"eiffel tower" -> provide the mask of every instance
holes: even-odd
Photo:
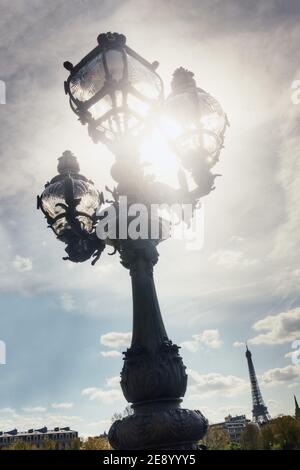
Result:
[[[296,419],[300,419],[300,408],[297,401],[296,397],[294,394],[295,408],[295,417]]]
[[[253,421],[259,424],[265,424],[271,419],[267,408],[264,403],[260,390],[253,363],[252,359],[252,355],[246,343],[246,356],[248,364],[249,374],[251,386],[253,409],[252,408]]]

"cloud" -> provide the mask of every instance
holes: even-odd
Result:
[[[188,394],[189,398],[198,399],[205,395],[210,395],[214,394],[222,396],[235,396],[243,392],[249,387],[248,382],[244,379],[231,375],[224,375],[220,373],[215,373],[201,374],[194,370],[189,369],[188,372],[189,381]]]
[[[252,327],[258,332],[262,331],[266,332],[260,334],[249,340],[249,343],[254,344],[267,344],[265,345],[283,344],[294,340],[300,337],[300,308],[296,308],[276,315],[269,315],[255,323]]]
[[[258,260],[254,259],[249,259],[245,257],[244,253],[240,251],[228,250],[218,250],[217,252],[213,253],[210,257],[211,260],[215,261],[217,265],[229,269],[250,267],[258,264]]]
[[[119,357],[123,355],[118,351],[116,350],[110,350],[112,351],[100,351],[100,355],[104,357]]]
[[[274,400],[275,399],[271,399],[267,401],[267,405],[270,410],[270,408],[274,410],[275,410],[279,408],[279,404],[278,401]]]
[[[284,358],[290,359],[295,355],[295,351],[291,351],[287,353],[284,355]]]
[[[185,341],[181,343],[180,342],[180,347],[187,350],[188,351],[194,353],[198,351],[199,349],[199,342],[196,340],[192,340],[188,341]]]
[[[24,411],[29,413],[33,413],[37,412],[38,413],[42,413],[47,411],[47,408],[42,406],[33,406],[29,407],[24,407],[23,409]]]
[[[215,349],[220,348],[222,345],[222,340],[221,342],[219,331],[216,329],[213,329],[209,330],[204,330],[202,334],[200,335],[199,336],[199,341],[206,346]]]
[[[90,400],[98,400],[102,402],[107,404],[116,402],[117,401],[123,399],[123,396],[121,390],[117,389],[106,390],[99,388],[93,387],[89,387],[91,388],[86,388],[81,391],[83,392],[81,392],[83,396],[88,396]]]
[[[288,384],[288,388],[297,388],[299,385],[300,384],[296,382],[294,383]]]
[[[66,292],[64,293],[62,293],[60,297],[60,301],[62,309],[68,312],[72,311],[75,307],[75,302],[71,294]]]
[[[198,351],[201,346],[205,346],[209,348],[216,349],[220,348],[224,342],[221,341],[219,331],[216,329],[209,329],[204,331],[200,334],[196,334],[192,336],[192,340],[188,341],[185,341],[180,344],[181,347],[193,353]]]
[[[15,409],[14,409],[10,407],[5,407],[0,409],[0,414],[15,414]]]
[[[239,348],[237,347],[243,347],[245,346],[245,342],[236,341],[234,342],[233,343],[233,347]]]
[[[281,368],[277,368],[271,369],[267,371],[263,374],[261,378],[263,383],[270,386],[283,384],[293,380],[299,378],[300,374],[300,365],[291,365]]]
[[[24,272],[31,271],[33,266],[32,260],[29,258],[23,257],[19,255],[16,255],[13,261],[13,265],[16,270],[20,272]]]
[[[117,349],[129,347],[131,339],[132,333],[130,332],[126,333],[118,332],[111,332],[101,335],[100,339],[100,343],[105,346]]]
[[[248,407],[240,405],[229,405],[225,406],[222,406],[217,409],[218,412],[223,413],[227,415],[229,414],[234,415],[240,415],[249,411]]]
[[[52,403],[52,408],[57,409],[69,409],[73,408],[74,404],[71,402],[64,402],[60,403]]]
[[[120,376],[115,376],[106,379],[106,384],[107,386],[112,388],[116,387],[120,387]]]

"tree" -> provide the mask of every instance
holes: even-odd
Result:
[[[112,449],[107,439],[103,437],[90,437],[85,441],[84,441],[82,446],[82,450],[110,450]]]
[[[56,450],[56,445],[54,441],[49,439],[50,438],[45,438],[42,442],[41,449],[44,450]]]
[[[270,448],[271,449],[293,450],[300,449],[300,420],[297,420],[290,416],[281,416],[274,419],[267,424],[262,427],[261,430],[263,446],[266,449]]]
[[[231,442],[225,446],[224,450],[241,450],[241,445],[236,442]]]
[[[133,414],[133,410],[131,405],[127,405],[123,411],[124,412],[118,413],[114,413],[111,419],[112,423],[113,423],[118,420],[120,420],[124,418]]]
[[[75,438],[71,440],[69,445],[68,450],[80,450],[83,444],[83,443],[80,438]]]
[[[19,440],[14,443],[8,446],[3,448],[3,450],[37,450],[37,447],[34,445],[24,441]]]
[[[230,439],[228,434],[227,431],[220,426],[210,426],[206,435],[203,441],[203,442],[207,447],[210,450],[223,450],[227,447],[226,446],[230,445]]]
[[[241,449],[244,450],[257,450],[262,449],[262,441],[259,426],[253,423],[250,423],[246,425],[245,429],[241,435]]]

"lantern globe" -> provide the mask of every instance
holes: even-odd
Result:
[[[58,168],[59,174],[46,184],[42,195],[38,197],[38,206],[45,215],[50,226],[59,239],[66,242],[71,233],[75,231],[88,234],[93,231],[97,210],[101,203],[101,196],[94,186],[93,182],[89,180],[79,173],[80,169],[76,157],[69,151],[65,151],[59,159]]]
[[[170,142],[175,148],[185,166],[191,167],[196,158],[201,158],[206,164],[210,168],[217,163],[223,145],[225,133],[228,122],[226,115],[218,101],[205,91],[197,86],[192,72],[181,67],[174,72],[171,86],[172,90],[166,101],[165,108],[162,120],[162,128]]]
[[[157,62],[151,64],[126,45],[126,36],[116,33],[107,33],[98,35],[98,46],[88,54],[74,67],[68,61],[64,65],[70,71],[70,75],[65,83],[65,92],[69,95],[71,108],[78,115],[81,122],[88,125],[90,135],[95,140],[118,141],[128,132],[136,136],[144,126],[145,120],[160,103],[163,97],[163,82],[155,70],[158,64]]]

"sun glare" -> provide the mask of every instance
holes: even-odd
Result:
[[[169,146],[167,141],[158,128],[150,136],[145,138],[142,142],[140,149],[141,161],[148,165],[145,168],[146,174],[155,174],[156,180],[170,185],[174,187],[178,187],[178,180],[177,175],[179,167],[178,161],[176,156]]]

